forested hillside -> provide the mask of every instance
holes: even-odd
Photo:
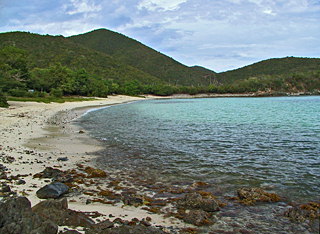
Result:
[[[237,69],[217,74],[217,80],[221,83],[233,83],[234,81],[243,80],[252,77],[263,76],[272,76],[289,75],[295,73],[318,71],[320,70],[320,58],[305,58],[289,57],[284,58],[278,58],[265,60],[260,62]]]
[[[210,84],[210,80],[214,77],[215,73],[207,69],[194,69],[186,66],[165,55],[158,52],[151,48],[146,46],[139,42],[123,35],[106,29],[100,29],[87,33],[70,37],[69,39],[90,48],[112,56],[122,62],[137,68],[158,78],[165,81],[171,85],[178,85],[201,86]]]
[[[297,58],[291,57],[265,60],[239,69],[220,73],[215,73],[203,67],[198,66],[188,67],[138,42],[123,35],[106,30],[97,30],[88,33],[68,38],[61,36],[40,35],[31,33],[22,32],[0,33],[0,106],[7,106],[6,96],[21,97],[57,97],[74,95],[89,96],[99,96],[104,97],[110,94],[120,94],[135,95],[144,94],[167,95],[178,93],[196,94],[201,93],[247,93],[252,92],[263,95],[284,95],[288,93],[296,93],[319,94],[320,90],[320,58]]]

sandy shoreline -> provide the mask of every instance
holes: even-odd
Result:
[[[36,197],[36,191],[51,181],[32,177],[33,175],[42,171],[47,167],[57,168],[63,171],[76,168],[76,164],[82,164],[88,166],[93,166],[94,152],[102,149],[99,142],[89,137],[86,133],[82,134],[79,133],[80,128],[71,122],[80,116],[85,112],[89,110],[109,105],[113,105],[141,100],[145,100],[145,98],[122,96],[112,96],[106,99],[100,99],[95,101],[79,102],[73,102],[60,104],[54,103],[49,104],[39,103],[34,103],[10,102],[10,108],[6,109],[0,109],[0,144],[2,164],[8,168],[7,175],[22,178],[27,183],[18,185],[14,179],[11,184],[7,183],[15,193],[21,196],[26,196],[31,202],[33,206],[42,200]],[[70,209],[86,212],[91,211],[97,211],[103,214],[107,217],[111,214],[112,216],[121,218],[129,221],[133,218],[143,219],[141,218],[151,217],[153,225],[169,226],[176,225],[180,226],[183,224],[176,219],[163,217],[132,206],[112,205],[97,203],[86,204],[90,196],[82,195],[75,197],[73,196],[67,199],[73,201],[68,203]],[[68,161],[58,161],[58,157],[67,157]],[[94,192],[94,185],[92,189]]]
[[[10,102],[10,109],[0,108],[0,164],[8,169],[6,173],[8,177],[16,177],[16,179],[0,179],[0,183],[7,183],[14,192],[21,196],[26,196],[34,206],[41,201],[36,195],[36,191],[45,185],[51,183],[51,179],[44,179],[34,178],[35,174],[41,172],[47,167],[55,168],[65,172],[75,170],[80,174],[85,172],[80,167],[98,167],[95,163],[96,153],[103,148],[98,141],[88,136],[85,132],[81,133],[82,129],[72,122],[87,111],[106,106],[155,98],[151,96],[144,98],[121,96],[110,96],[109,98],[86,102],[56,103],[47,104],[30,102]],[[98,178],[80,177],[81,183],[75,182],[76,190],[72,187],[70,192],[67,196],[70,209],[85,212],[98,212],[102,215],[95,221],[102,221],[108,219],[113,220],[117,218],[128,221],[136,218],[140,220],[148,218],[153,226],[159,226],[166,227],[169,232],[173,230],[178,233],[181,228],[194,228],[195,226],[187,224],[171,215],[164,217],[164,213],[171,214],[170,207],[175,200],[166,196],[165,212],[149,212],[160,204],[161,208],[161,197],[153,197],[155,191],[165,194],[170,192],[173,197],[194,192],[200,193],[203,197],[211,195],[203,190],[201,182],[183,187],[171,187],[167,185],[156,184],[152,181],[145,178],[130,177],[125,170],[116,174],[106,169],[107,177],[102,179]],[[234,225],[246,226],[246,217],[241,218],[242,214],[248,214],[251,208],[246,208],[234,202],[230,206],[218,215],[219,219],[213,227],[218,230],[226,230]],[[137,207],[133,205],[124,205],[124,200],[121,200],[121,196],[129,195],[133,191],[138,191],[135,196],[141,194],[144,201],[155,204],[149,207],[144,204]],[[280,213],[291,206],[282,205],[273,207]],[[167,98],[190,98],[195,96],[185,95],[175,95]],[[284,219],[277,226],[281,229],[283,224],[288,225]],[[102,192],[111,193],[104,197],[98,194]],[[62,157],[66,157],[68,161],[57,161]],[[232,212],[240,213],[239,217],[235,218]],[[77,230],[84,234],[83,228],[79,226]],[[108,199],[116,194],[116,201]],[[77,173],[71,174],[77,180]],[[222,208],[227,204],[220,203]],[[289,227],[293,227],[293,223],[289,223]],[[267,206],[262,209],[268,210]],[[294,229],[299,228],[298,224]]]

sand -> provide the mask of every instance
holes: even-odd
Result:
[[[105,106],[142,100],[145,98],[122,96],[119,95],[93,101],[77,102],[70,102],[61,104],[55,103],[48,104],[31,102],[9,102],[10,106],[8,109],[0,108],[0,152],[2,155],[0,163],[4,165],[8,168],[8,176],[23,175],[23,180],[27,183],[19,185],[14,180],[10,185],[11,189],[22,196],[26,196],[31,202],[34,205],[41,201],[36,195],[36,190],[51,182],[48,180],[33,178],[33,175],[42,171],[47,167],[54,167],[64,171],[70,169],[76,168],[76,164],[92,165],[95,157],[94,153],[102,148],[99,142],[91,138],[85,133],[79,134],[80,128],[71,122],[88,110]],[[97,211],[103,214],[107,218],[111,213],[113,216],[128,220],[135,218],[141,219],[151,216],[153,225],[170,226],[187,226],[174,218],[165,218],[157,214],[152,214],[143,209],[130,206],[124,206],[120,203],[115,205],[96,203],[86,204],[87,197],[84,194],[77,197],[68,197],[74,202],[69,202],[69,208],[81,211]],[[58,157],[67,157],[69,161],[58,161]],[[14,160],[11,164],[8,159]]]

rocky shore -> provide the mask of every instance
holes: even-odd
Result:
[[[172,186],[150,178],[145,178],[138,172],[129,175],[126,171],[112,171],[95,164],[95,152],[101,149],[100,143],[88,137],[85,131],[72,124],[71,120],[76,118],[90,108],[139,100],[139,98],[117,96],[90,102],[55,104],[23,103],[12,103],[11,109],[0,109],[0,234],[27,234],[31,233],[46,234],[64,233],[69,234],[83,233],[90,234],[127,233],[268,233],[319,233],[319,202],[311,202],[304,204],[291,203],[271,191],[266,191],[259,188],[244,188],[234,191],[234,197],[228,197],[214,191],[211,185],[201,181]]]

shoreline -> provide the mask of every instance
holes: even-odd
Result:
[[[50,182],[49,180],[34,178],[33,175],[42,171],[47,167],[52,167],[64,171],[75,169],[80,169],[79,164],[92,167],[97,167],[95,160],[97,157],[96,153],[103,148],[98,140],[92,138],[84,132],[80,133],[82,130],[74,121],[88,111],[104,108],[113,105],[155,98],[163,98],[159,97],[148,96],[144,98],[121,96],[112,96],[108,98],[84,102],[56,104],[30,103],[11,102],[12,106],[8,109],[0,109],[0,117],[1,121],[0,130],[0,148],[2,152],[2,159],[11,157],[15,160],[11,163],[0,162],[9,169],[8,175],[18,176],[27,183],[17,185],[14,179],[10,185],[11,189],[17,192],[19,196],[26,196],[31,202],[33,206],[41,201],[35,194],[37,190]],[[95,193],[109,188],[103,187],[99,181],[95,184],[91,184],[86,183],[79,185],[81,189],[82,193],[77,195],[73,192],[67,195],[70,209],[85,212],[92,212],[97,211],[103,214],[102,219],[108,219],[109,215],[129,221],[134,218],[143,219],[150,216],[152,225],[178,229],[185,228],[194,228],[195,226],[187,224],[179,219],[172,217],[164,217],[163,214],[152,213],[139,207],[125,205],[121,205],[121,201],[114,204],[104,204],[100,202],[92,202],[96,198]],[[106,171],[108,176],[103,182],[108,183],[117,182],[118,187],[122,187],[122,180],[119,185],[119,178],[110,172]],[[173,192],[179,195],[181,188],[173,188]],[[67,157],[68,161],[58,161],[58,157]],[[223,226],[223,222],[229,222],[222,217],[219,225]],[[167,98],[192,98],[192,96],[172,97]],[[121,180],[127,179],[123,175],[125,171],[119,176]],[[118,194],[121,190],[111,190]],[[103,188],[97,190],[100,186]]]
[[[146,98],[123,96],[110,96],[109,98],[92,101],[63,103],[61,104],[53,103],[49,104],[29,102],[25,103],[19,102],[10,102],[11,106],[7,109],[0,109],[0,117],[1,121],[0,132],[0,148],[2,152],[3,158],[11,158],[13,162],[0,161],[8,170],[6,172],[7,176],[17,176],[26,183],[17,185],[16,181],[9,182],[0,179],[1,183],[5,183],[9,185],[12,191],[16,192],[20,196],[24,196],[28,198],[33,206],[43,201],[36,196],[37,190],[49,183],[49,181],[32,177],[37,173],[42,172],[46,167],[50,167],[65,171],[75,169],[80,164],[92,167],[96,167],[95,162],[96,157],[95,153],[102,149],[101,143],[97,140],[92,138],[84,132],[78,133],[82,129],[73,122],[88,111],[104,108],[113,105],[122,104],[154,98],[150,96]],[[188,226],[177,219],[171,218],[165,218],[161,215],[157,214],[152,214],[138,207],[130,206],[122,206],[119,204],[111,205],[99,203],[95,203],[87,204],[91,197],[83,194],[79,196],[72,196],[68,197],[70,209],[82,212],[98,212],[107,217],[111,215],[116,218],[130,221],[134,218],[142,219],[148,217],[152,219],[151,224],[155,226]],[[67,157],[68,161],[58,161],[58,157]],[[96,186],[94,185],[85,189],[94,191]]]

